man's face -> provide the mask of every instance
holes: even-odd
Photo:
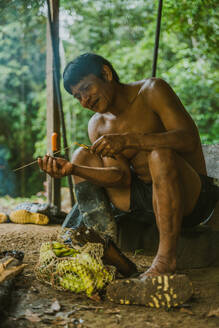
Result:
[[[96,112],[102,113],[107,112],[108,106],[110,105],[112,97],[112,89],[108,83],[92,74],[86,77],[80,81],[77,85],[73,86],[70,87],[72,92],[72,95],[77,99],[78,99],[82,106]]]

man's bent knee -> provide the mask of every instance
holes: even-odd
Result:
[[[72,157],[72,163],[78,165],[92,167],[103,167],[103,164],[102,159],[93,154],[88,150],[81,148],[79,148],[75,150]],[[74,184],[77,184],[83,181],[85,181],[85,179],[78,176],[73,175],[73,178]]]
[[[149,161],[152,163],[159,163],[164,164],[168,162],[168,161],[172,161],[175,160],[175,155],[176,155],[175,151],[169,148],[158,148],[160,149],[156,149],[152,150],[149,156]]]
[[[164,148],[166,149],[156,149],[152,151],[151,152],[149,156],[149,162],[148,160],[149,167],[151,174],[153,177],[157,176],[162,177],[160,176],[165,176],[169,178],[172,176],[172,177],[176,177],[177,173],[177,162],[176,155],[175,151],[168,148]]]
[[[72,163],[74,164],[88,166],[93,166],[102,167],[103,165],[102,159],[90,152],[90,151],[83,148],[79,148],[75,150],[72,157]]]

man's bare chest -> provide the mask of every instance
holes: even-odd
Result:
[[[122,134],[126,133],[133,134],[141,134],[156,133],[163,132],[164,128],[158,116],[153,112],[149,109],[145,109],[140,106],[137,108],[130,108],[126,110],[124,114],[117,117],[115,116],[106,116],[102,125],[100,131],[101,136],[105,134]],[[123,151],[123,155],[128,159],[130,159],[137,155],[139,151],[135,149],[127,149]]]
[[[118,116],[105,117],[102,125],[100,131],[102,136],[104,134],[123,133],[143,133],[143,134],[160,132],[164,130],[164,128],[158,115],[148,109],[136,108],[133,110],[130,106],[130,109],[126,110],[122,115]]]

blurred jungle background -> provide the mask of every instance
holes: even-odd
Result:
[[[47,8],[44,0],[0,0],[0,164],[0,196],[6,195],[28,197],[43,189],[43,182],[45,178],[35,165],[13,174],[12,170],[45,154],[46,148],[46,25]],[[219,15],[217,0],[180,0],[164,0],[163,8],[157,76],[166,80],[173,88],[178,95],[198,126],[203,144],[219,143],[219,101],[218,97],[219,87],[218,79]],[[150,77],[151,73],[158,1],[144,0],[60,0],[60,39],[61,73],[68,61],[85,52],[95,52],[109,59],[118,73],[122,82],[130,82]],[[89,143],[87,136],[87,122],[92,113],[82,107],[61,87],[67,132],[68,143],[75,141]]]

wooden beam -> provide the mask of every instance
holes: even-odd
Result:
[[[47,18],[47,45],[46,68],[47,94],[47,152],[52,154],[52,150],[51,139],[52,133],[55,132],[58,134],[58,139],[57,141],[58,149],[60,149],[60,121],[58,109],[57,99],[55,87],[54,76],[54,60],[51,37],[50,25]],[[58,76],[60,76],[59,71],[60,67],[59,52],[59,0],[50,0],[50,4],[51,10],[52,21],[54,25],[54,32],[53,36],[56,55],[56,66],[58,70]],[[60,179],[54,179],[47,175],[48,191],[48,202],[53,205],[56,205],[60,210],[60,190],[61,184]]]

